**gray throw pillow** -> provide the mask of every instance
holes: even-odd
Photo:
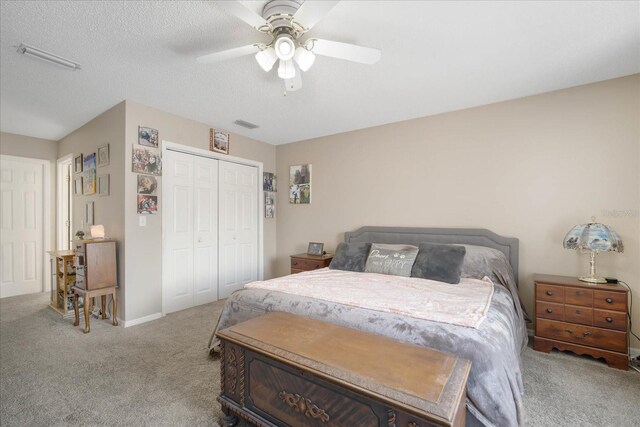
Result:
[[[371,243],[345,243],[343,242],[338,245],[334,256],[329,266],[330,269],[334,269],[341,270],[359,272],[364,272],[366,260],[371,247]]]
[[[411,273],[411,277],[415,277],[438,281],[457,285],[460,281],[462,267],[466,252],[465,246],[440,244],[422,243],[419,246],[419,252]]]
[[[410,277],[414,262],[418,253],[418,247],[409,245],[400,245],[378,244],[373,243],[365,266],[365,272],[374,273],[395,275],[399,276]]]

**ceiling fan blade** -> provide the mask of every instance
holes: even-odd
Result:
[[[317,24],[320,20],[326,16],[329,12],[339,1],[317,1],[305,0],[304,2],[296,12],[293,17],[296,22],[308,30]]]
[[[258,44],[252,44],[241,47],[216,52],[201,56],[197,58],[197,62],[204,64],[208,64],[215,63],[256,53],[261,50]]]
[[[257,14],[248,8],[243,4],[237,1],[233,0],[222,0],[215,3],[221,7],[229,13],[233,15],[247,23],[256,29],[258,29],[265,26],[269,26],[268,22],[261,16]]]
[[[345,60],[366,64],[373,64],[379,61],[381,57],[381,51],[377,49],[371,48],[345,43],[319,39],[310,39],[307,43],[311,42],[311,50],[314,54],[332,57]]]
[[[287,92],[291,92],[296,91],[302,88],[302,84],[301,73],[300,69],[297,66],[294,78],[288,79],[284,79],[285,91]]]

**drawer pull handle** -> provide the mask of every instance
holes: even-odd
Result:
[[[582,294],[582,291],[576,291],[576,295],[579,296],[583,295]]]
[[[573,334],[573,331],[569,329],[567,329],[564,331],[570,334]]]
[[[606,298],[605,301],[610,304],[613,303],[613,299],[611,298]]]
[[[280,399],[296,412],[303,414],[308,418],[317,419],[324,423],[329,421],[330,417],[325,411],[316,405],[309,399],[297,394],[289,393],[283,390],[279,394]]]
[[[546,293],[548,296],[552,296],[553,294],[553,292],[551,291],[546,291]]]
[[[584,337],[587,337],[591,335],[592,334],[588,331],[585,331],[583,334]]]
[[[298,263],[299,262],[295,261],[293,263],[294,267],[296,265],[298,265]]]
[[[548,314],[552,314],[553,312],[553,310],[549,308],[547,308],[546,311]]]
[[[614,320],[610,317],[606,317],[606,319],[605,319],[608,323],[612,323],[613,321]]]

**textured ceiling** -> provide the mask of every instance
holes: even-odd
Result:
[[[194,60],[198,55],[264,40],[264,36],[220,8],[214,2],[94,1],[1,1],[0,44],[0,126],[2,131],[57,140],[125,98],[270,143],[279,144],[476,106],[632,74],[640,72],[640,2],[484,2],[342,1],[310,32],[312,36],[382,49],[382,60],[371,67],[319,56],[311,69],[303,75],[303,89],[283,97],[283,86],[274,69],[268,74],[263,72],[251,56],[215,65],[201,65]],[[74,72],[16,53],[16,46],[23,42],[82,63],[82,70]],[[232,124],[237,118],[258,124],[260,128],[250,131]],[[246,2],[257,11],[265,2]]]

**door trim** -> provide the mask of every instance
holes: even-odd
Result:
[[[167,151],[173,151],[191,155],[197,156],[255,167],[258,169],[258,177],[257,181],[258,191],[258,201],[257,205],[258,213],[258,241],[257,268],[258,266],[257,279],[260,281],[264,279],[264,232],[263,228],[264,216],[264,201],[262,185],[263,183],[263,163],[234,156],[227,155],[172,142],[163,140],[161,142],[161,155],[164,157]],[[162,258],[161,288],[162,286],[162,316],[166,315],[165,298],[165,286],[166,264]],[[161,241],[163,257],[164,259],[164,241],[166,241],[166,220],[167,216],[162,214],[162,224]],[[164,186],[162,186],[161,193],[163,201],[164,200]]]
[[[51,288],[51,279],[50,258],[47,251],[52,250],[51,245],[51,217],[50,213],[51,207],[51,184],[50,167],[51,161],[47,160],[0,154],[0,160],[4,159],[8,160],[25,162],[38,164],[42,166],[43,176],[43,198],[42,202],[43,210],[43,233],[42,276],[42,288],[41,292],[50,292]]]
[[[63,164],[70,163],[73,168],[73,154],[69,154],[58,159],[56,163],[56,243],[56,249],[61,248],[61,245],[64,232],[64,225],[60,223],[62,216],[63,218],[62,211],[64,207],[61,202],[63,187],[64,184],[60,169]],[[73,171],[70,176],[69,191],[69,218],[70,228],[73,227]]]

